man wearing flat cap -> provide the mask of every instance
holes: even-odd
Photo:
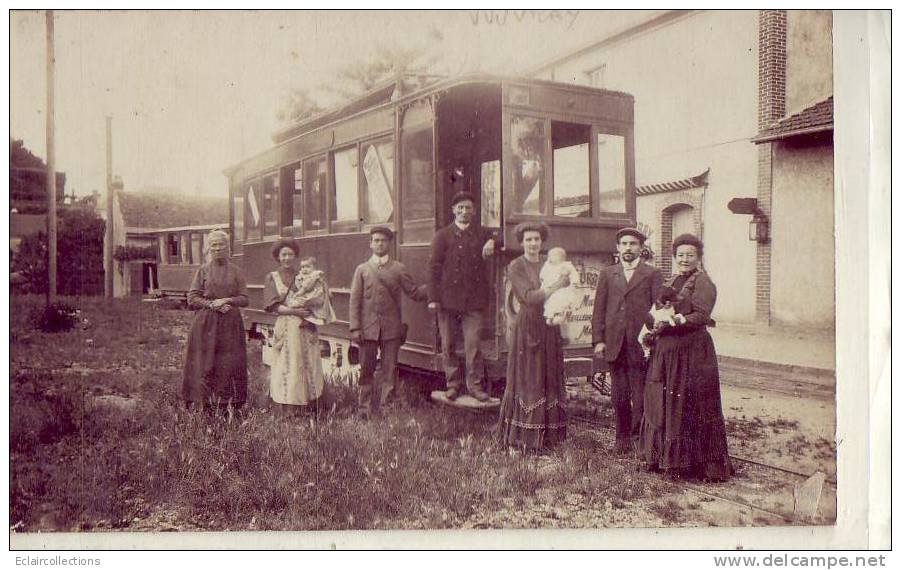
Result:
[[[638,435],[643,411],[646,364],[638,336],[662,285],[662,274],[658,269],[642,261],[641,256],[646,237],[636,228],[621,228],[616,235],[616,248],[619,255],[619,262],[606,267],[600,272],[595,297],[592,321],[592,333],[595,356],[606,360],[612,369],[612,399],[616,421],[616,441],[614,452],[621,454],[629,451]]]
[[[378,415],[382,406],[395,389],[397,381],[396,367],[399,350],[404,341],[405,331],[401,309],[401,293],[417,301],[425,301],[428,297],[426,285],[417,286],[414,279],[402,263],[389,258],[390,246],[394,236],[389,227],[377,226],[370,230],[371,237],[370,244],[372,255],[369,260],[357,266],[352,279],[350,301],[350,331],[352,340],[359,345],[361,366],[360,385],[361,389],[360,400],[363,411],[368,414]],[[381,353],[381,368],[379,376],[374,373]]]
[[[485,311],[488,307],[491,283],[486,260],[494,255],[497,238],[494,234],[474,221],[475,199],[469,192],[457,192],[451,202],[454,222],[436,232],[431,244],[429,296],[429,308],[438,312],[439,328],[441,337],[443,364],[447,385],[447,399],[454,400],[461,394],[463,382],[471,396],[480,401],[487,401],[490,397],[484,389],[484,364],[480,348],[480,339]],[[461,329],[465,358],[465,368],[458,358],[455,350],[459,343],[457,328]]]

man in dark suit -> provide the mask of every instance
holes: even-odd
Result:
[[[429,309],[438,311],[444,369],[447,385],[447,398],[453,400],[460,395],[463,382],[464,370],[456,355],[457,327],[462,330],[465,359],[465,381],[470,395],[480,401],[488,400],[489,396],[483,388],[484,365],[480,349],[480,338],[485,310],[488,308],[491,283],[485,260],[494,255],[496,238],[492,233],[474,222],[474,198],[468,192],[459,192],[451,198],[454,222],[436,232],[431,244],[431,277],[429,287]]]
[[[643,410],[644,386],[646,364],[638,338],[642,325],[648,321],[649,313],[662,285],[662,273],[656,268],[643,262],[640,257],[646,237],[635,228],[623,228],[616,233],[619,262],[604,268],[599,275],[592,319],[592,333],[595,356],[606,360],[611,365],[612,379],[612,398],[616,420],[616,438],[615,453],[624,453],[629,451],[640,428]]]
[[[360,346],[361,373],[360,377],[361,395],[361,405],[364,411],[376,415],[396,386],[396,369],[398,353],[403,341],[404,328],[401,311],[401,294],[405,294],[413,300],[424,302],[427,298],[427,285],[417,286],[413,278],[402,263],[391,259],[388,254],[393,232],[387,227],[378,226],[370,229],[372,257],[357,267],[352,279],[350,301],[350,331],[352,339]],[[379,350],[381,354],[381,373],[376,377],[375,372]]]

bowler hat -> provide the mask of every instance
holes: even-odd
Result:
[[[394,240],[394,235],[393,231],[389,228],[385,226],[375,226],[370,229],[370,235],[378,234],[382,234],[390,240]]]
[[[640,243],[644,243],[647,239],[645,235],[640,231],[635,228],[627,227],[625,228],[621,228],[616,234],[616,240],[618,243],[620,239],[625,236],[632,236],[638,239]]]
[[[455,194],[452,198],[451,203],[451,207],[457,206],[455,205],[460,202],[465,201],[475,202],[474,197],[471,193],[464,191],[460,191]]]

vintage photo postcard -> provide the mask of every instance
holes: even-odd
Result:
[[[9,15],[10,173],[9,521],[11,548],[115,548],[122,537],[147,548],[333,547],[424,548],[483,548],[764,548],[872,546],[888,511],[866,511],[874,493],[887,491],[888,462],[867,463],[888,452],[886,442],[868,444],[870,429],[887,423],[888,386],[867,354],[866,305],[847,304],[883,271],[844,240],[868,225],[868,186],[853,188],[859,167],[887,172],[857,141],[869,113],[888,117],[886,88],[866,74],[886,62],[886,14],[811,10],[169,11],[12,10]],[[666,531],[698,528],[688,541]],[[862,28],[870,43],[846,42]],[[888,301],[880,286],[867,302]]]

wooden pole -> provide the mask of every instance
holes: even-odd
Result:
[[[53,10],[46,10],[47,70],[47,110],[46,123],[47,179],[48,202],[47,219],[48,253],[48,287],[46,301],[48,305],[56,301],[57,285],[57,222],[56,199],[56,183],[54,133],[54,92],[55,70],[54,31]]]
[[[113,207],[114,193],[112,181],[112,116],[106,116],[106,158],[107,180],[106,220],[105,231],[105,248],[104,252],[105,264],[105,296],[111,299],[114,295],[113,239],[114,241],[113,224]]]

